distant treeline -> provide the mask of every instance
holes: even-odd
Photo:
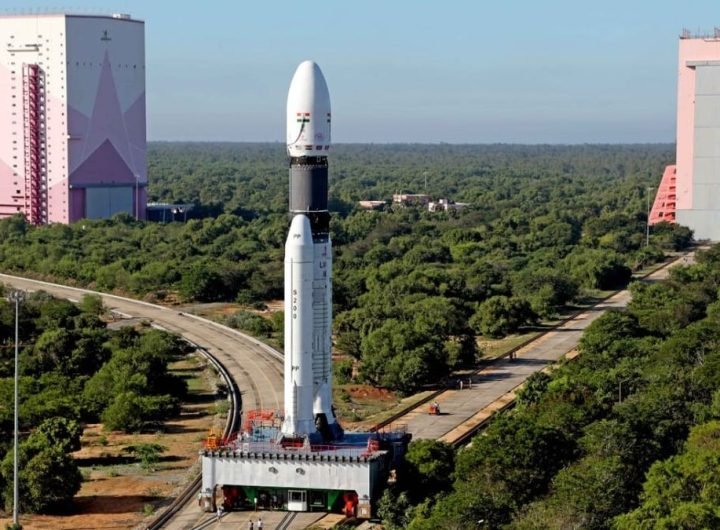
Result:
[[[626,284],[632,271],[662,259],[664,251],[682,249],[692,241],[689,229],[664,224],[652,229],[649,246],[645,246],[648,186],[656,186],[665,165],[674,158],[671,145],[584,146],[442,145],[341,145],[334,148],[331,160],[332,235],[335,252],[334,277],[335,330],[338,349],[361,360],[361,377],[366,381],[408,393],[464,364],[473,364],[477,356],[476,336],[501,337],[524,326],[556,315],[559,309],[591,290],[618,288]],[[195,204],[194,215],[204,217],[167,225],[137,222],[125,214],[109,220],[31,228],[19,217],[0,222],[0,269],[159,300],[234,301],[257,305],[283,296],[283,249],[287,231],[287,161],[282,144],[152,144],[149,151],[150,199]],[[396,192],[419,192],[470,204],[462,211],[438,212],[390,206],[383,211],[364,211],[355,206],[360,199],[388,199]],[[257,319],[240,319],[259,330]]]

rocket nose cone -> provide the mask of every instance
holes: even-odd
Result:
[[[303,105],[307,107],[322,107],[330,113],[330,103],[329,92],[325,78],[319,66],[314,61],[306,60],[299,65],[296,70],[291,81],[288,96],[288,106]]]
[[[311,71],[315,74],[319,73],[322,75],[321,71],[318,65],[315,61],[311,60],[305,60],[299,64],[296,70],[296,74],[301,71]]]
[[[299,213],[293,217],[288,234],[285,246],[285,263],[313,263],[314,247],[310,222],[308,217]]]
[[[299,64],[293,76],[293,82],[297,77],[299,81],[300,80],[304,80],[321,79],[324,83],[324,76],[320,68],[317,63],[311,60],[306,60]]]
[[[287,143],[289,154],[293,156],[309,156],[326,155],[331,143],[331,108],[329,90],[323,74],[320,68],[314,61],[306,60],[298,66],[293,76],[288,93],[287,104]]]
[[[312,234],[310,222],[308,217],[301,214],[293,216],[288,235],[287,244],[290,245],[297,246],[312,245]]]

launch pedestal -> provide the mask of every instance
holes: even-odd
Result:
[[[340,442],[325,445],[305,444],[301,446],[284,446],[273,441],[273,433],[266,429],[260,429],[215,449],[201,451],[203,485],[200,495],[207,500],[202,505],[210,512],[215,502],[226,510],[251,509],[336,512],[367,519],[375,514],[376,504],[388,480],[404,456],[410,436],[400,429],[377,433],[346,433]],[[216,489],[219,485],[222,489],[222,499]]]

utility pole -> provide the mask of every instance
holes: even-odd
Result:
[[[14,468],[13,491],[13,523],[15,528],[19,528],[18,510],[19,508],[19,493],[18,462],[19,458],[18,445],[18,441],[19,423],[18,419],[19,413],[19,375],[18,371],[19,347],[19,312],[20,304],[24,298],[24,292],[17,290],[10,295],[10,299],[15,302],[15,321],[14,376]]]

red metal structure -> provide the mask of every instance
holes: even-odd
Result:
[[[245,420],[243,427],[244,432],[248,433],[252,432],[253,427],[257,427],[264,426],[268,427],[273,426],[279,427],[281,425],[282,417],[276,410],[253,409],[248,411],[245,415]]]
[[[652,207],[649,218],[649,224],[653,225],[663,221],[671,222],[675,222],[676,216],[676,201],[677,197],[676,186],[676,165],[668,165],[665,170]]]
[[[25,157],[25,181],[24,212],[29,221],[34,224],[40,224],[46,222],[43,194],[43,179],[45,163],[44,134],[45,109],[44,92],[44,84],[42,72],[37,64],[23,64],[23,102]]]

